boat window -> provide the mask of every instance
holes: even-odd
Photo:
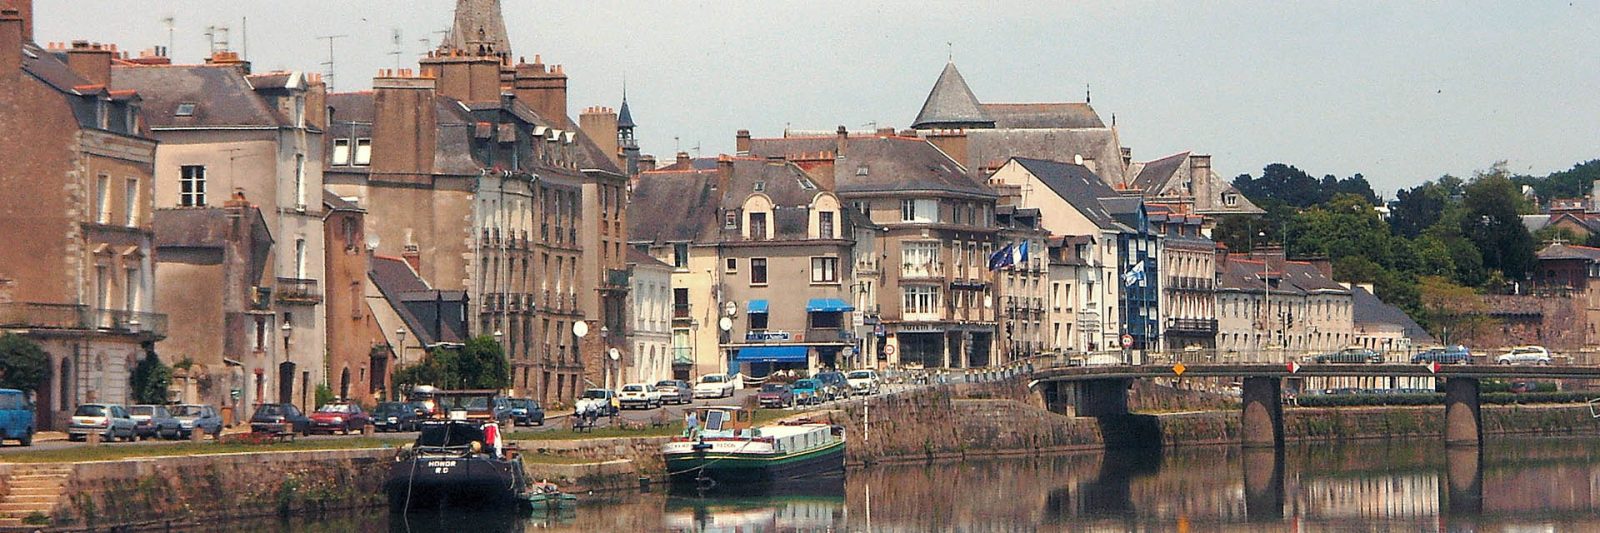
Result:
[[[721,431],[724,423],[726,413],[723,411],[708,411],[706,415],[706,429],[712,431]]]
[[[443,424],[431,424],[424,426],[417,440],[417,446],[440,447],[449,447],[468,446],[475,441],[481,442],[485,440],[484,432],[479,428],[469,424],[447,423]]]

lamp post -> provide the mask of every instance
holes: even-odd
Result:
[[[399,340],[398,353],[398,357],[401,368],[404,368],[406,363],[405,350],[405,339],[407,335],[407,330],[403,327],[395,329],[395,333]]]
[[[612,373],[612,362],[608,359],[609,351],[603,348],[609,348],[609,326],[602,326],[600,329],[600,337],[602,349],[602,359],[603,379],[605,384],[608,389],[616,389],[618,384],[613,384]]]
[[[286,314],[283,323],[280,328],[284,341],[284,353],[285,357],[279,368],[279,403],[290,403],[292,399],[293,375],[293,365],[290,354],[291,340],[293,329]]]

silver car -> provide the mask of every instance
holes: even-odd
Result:
[[[178,420],[183,437],[190,437],[195,431],[215,437],[219,436],[223,428],[223,421],[212,406],[199,404],[184,404],[175,406],[171,409],[171,413]]]
[[[89,434],[100,434],[105,441],[125,440],[132,441],[136,439],[136,424],[124,406],[113,404],[80,404],[73,413],[68,428],[68,439],[74,441],[85,440]]]
[[[655,388],[662,393],[662,403],[688,404],[693,402],[693,387],[685,381],[679,380],[663,380],[655,383]]]

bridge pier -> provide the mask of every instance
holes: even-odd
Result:
[[[1241,445],[1246,448],[1282,448],[1284,443],[1281,395],[1281,379],[1276,377],[1246,377],[1243,381],[1242,393],[1243,407],[1241,426]]]
[[[1251,521],[1277,521],[1283,518],[1286,498],[1284,487],[1285,470],[1283,449],[1263,448],[1242,448],[1241,463],[1244,480],[1244,488],[1247,519]]]
[[[1129,413],[1127,392],[1132,382],[1132,378],[1118,378],[1114,379],[1099,379],[1082,381],[1078,384],[1077,411],[1078,416],[1105,417],[1125,415]]]
[[[1479,447],[1483,441],[1479,396],[1480,386],[1478,378],[1450,377],[1445,381],[1445,412],[1444,439],[1447,446],[1464,446]]]

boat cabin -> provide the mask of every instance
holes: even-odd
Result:
[[[438,390],[431,393],[437,406],[434,412],[434,417],[455,420],[495,421],[498,417],[498,406],[505,401],[498,390],[483,389],[485,390]]]
[[[693,412],[697,419],[699,430],[699,435],[717,437],[749,436],[753,425],[753,413],[740,407],[728,406],[697,407]],[[686,425],[686,433],[693,430]]]

